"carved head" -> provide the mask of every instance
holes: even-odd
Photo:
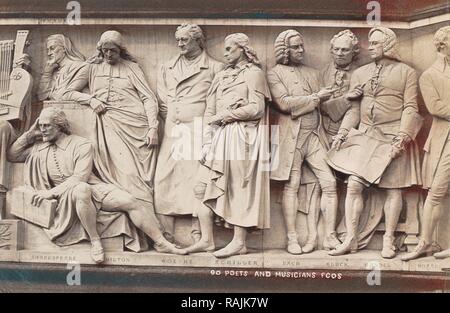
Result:
[[[438,52],[442,53],[445,55],[450,57],[450,26],[446,26],[441,28],[435,33],[434,38],[434,43],[436,48]]]
[[[356,59],[360,51],[358,38],[349,30],[345,30],[340,32],[333,37],[330,42],[331,45],[330,50],[334,60],[335,64],[339,66],[346,66]]]
[[[71,134],[70,130],[70,126],[65,113],[61,110],[56,108],[50,107],[42,110],[38,119],[39,128],[42,134],[43,142],[53,142],[57,140],[63,133],[69,135]]]
[[[280,33],[277,37],[274,44],[276,61],[277,64],[290,65],[288,64],[299,65],[303,59],[305,51],[304,44],[304,40],[303,35],[299,32],[295,30],[290,29]]]
[[[224,56],[228,64],[233,66],[242,60],[246,60],[260,67],[261,66],[260,62],[257,57],[255,50],[251,47],[249,37],[242,33],[235,33],[228,35],[225,39]]]
[[[84,55],[79,52],[73,45],[69,38],[61,34],[56,34],[48,36],[46,44],[48,60],[49,63],[55,63],[59,64],[63,59],[67,57],[69,59],[73,61],[85,61]]]
[[[384,27],[379,26],[371,29],[369,33],[369,54],[373,60],[379,60],[384,57],[396,60],[400,60],[398,52],[398,40],[396,35],[391,29]]]
[[[90,62],[96,63],[100,63],[105,61],[109,64],[113,65],[117,63],[121,59],[128,60],[133,62],[137,62],[129,53],[125,47],[124,44],[123,38],[120,32],[112,30],[110,30],[103,33],[97,45],[97,54]]]
[[[187,56],[185,57],[189,57],[192,55],[197,55],[200,51],[205,49],[206,45],[206,40],[204,34],[202,30],[198,25],[194,24],[188,24],[186,23],[181,25],[176,29],[175,36],[181,54]]]

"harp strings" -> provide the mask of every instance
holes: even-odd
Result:
[[[12,68],[12,62],[14,45],[13,41],[1,41],[0,44],[0,99],[7,100],[9,95],[8,96],[9,89],[10,75]]]

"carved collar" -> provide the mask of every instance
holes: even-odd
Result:
[[[226,67],[227,71],[228,69],[233,70],[239,70],[239,71],[246,67],[248,67],[250,64],[251,63],[247,60],[243,60],[239,62],[234,66],[228,64]]]
[[[396,61],[396,60],[384,57],[383,59],[382,59],[378,62],[374,62],[375,66],[380,65],[383,67],[387,67],[386,66],[398,63],[398,61]]]
[[[46,149],[54,144],[55,145],[60,149],[64,150],[65,151],[71,141],[71,136],[69,136],[63,133],[56,141],[55,143],[47,142],[42,143],[38,148],[39,151]]]
[[[201,54],[195,59],[188,62],[191,62],[195,63],[199,64],[200,69],[201,68],[205,68],[205,69],[209,68],[208,60],[207,59],[207,55],[206,51],[203,50]],[[169,63],[169,68],[172,69],[173,69],[180,58],[184,58],[184,56],[180,54],[179,55],[172,59]],[[198,63],[197,62],[196,62],[198,59]]]
[[[344,67],[339,66],[334,62],[332,62],[335,69],[338,70],[345,71],[347,72],[351,70],[353,62],[352,62],[346,66]]]

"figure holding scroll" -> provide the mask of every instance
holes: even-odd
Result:
[[[395,258],[394,235],[402,208],[402,189],[421,183],[418,148],[414,140],[421,126],[421,118],[418,114],[417,97],[417,76],[415,70],[400,61],[397,50],[398,40],[393,30],[383,27],[376,27],[369,31],[369,53],[374,62],[357,69],[352,75],[350,91],[346,96],[348,100],[360,100],[359,106],[353,106],[346,114],[338,133],[333,142],[329,163],[334,169],[350,175],[348,182],[345,211],[347,234],[344,242],[329,254],[340,255],[357,250],[357,230],[360,216],[364,207],[363,198],[363,189],[373,184],[386,191],[386,199],[384,208],[386,227],[381,254],[383,258]],[[358,130],[354,129],[359,125]]]

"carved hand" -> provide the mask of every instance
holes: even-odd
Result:
[[[326,88],[322,88],[318,93],[317,91],[317,96],[319,97],[321,102],[328,100],[333,94],[334,90],[328,87]]]
[[[410,137],[407,134],[401,133],[398,136],[394,137],[393,141],[392,142],[390,156],[393,160],[394,159],[398,157],[402,154],[402,152],[406,150],[406,146],[412,141]]]
[[[59,67],[59,64],[54,62],[46,62],[44,69],[44,74],[51,75],[52,75],[55,70]]]
[[[336,150],[337,151],[339,150],[342,144],[346,139],[348,134],[348,131],[346,130],[340,130],[337,135],[332,138],[333,140],[332,146],[331,148]]]
[[[363,96],[364,92],[364,85],[357,85],[353,90],[348,92],[345,96],[346,99],[349,100],[356,100]]]
[[[213,116],[212,116],[209,121],[208,124],[211,125],[216,125],[221,126],[222,124],[223,118],[224,118],[222,114],[217,114]]]
[[[209,152],[211,148],[211,144],[205,144],[202,148],[201,157],[200,161],[203,165],[206,161],[206,159],[207,155]]]
[[[39,127],[39,119],[36,119],[36,120],[27,132],[27,140],[30,144],[35,142],[37,140],[41,140],[42,138],[42,134]]]
[[[36,193],[32,196],[31,204],[34,206],[38,206],[39,207],[44,199],[50,200],[55,198],[54,197],[50,190],[41,190],[41,191],[34,192]]]
[[[19,67],[30,66],[31,62],[31,57],[27,54],[23,54],[17,61],[14,65],[14,67]]]
[[[403,151],[403,149],[402,149],[395,144],[392,144],[391,147],[390,157],[393,159],[398,158],[401,154]]]
[[[104,103],[99,100],[95,98],[92,98],[89,103],[91,107],[94,111],[96,113],[99,115],[100,115],[106,112],[106,107]]]
[[[148,148],[150,148],[157,147],[159,143],[158,134],[158,130],[155,128],[151,128],[148,132],[146,137],[145,142]]]

